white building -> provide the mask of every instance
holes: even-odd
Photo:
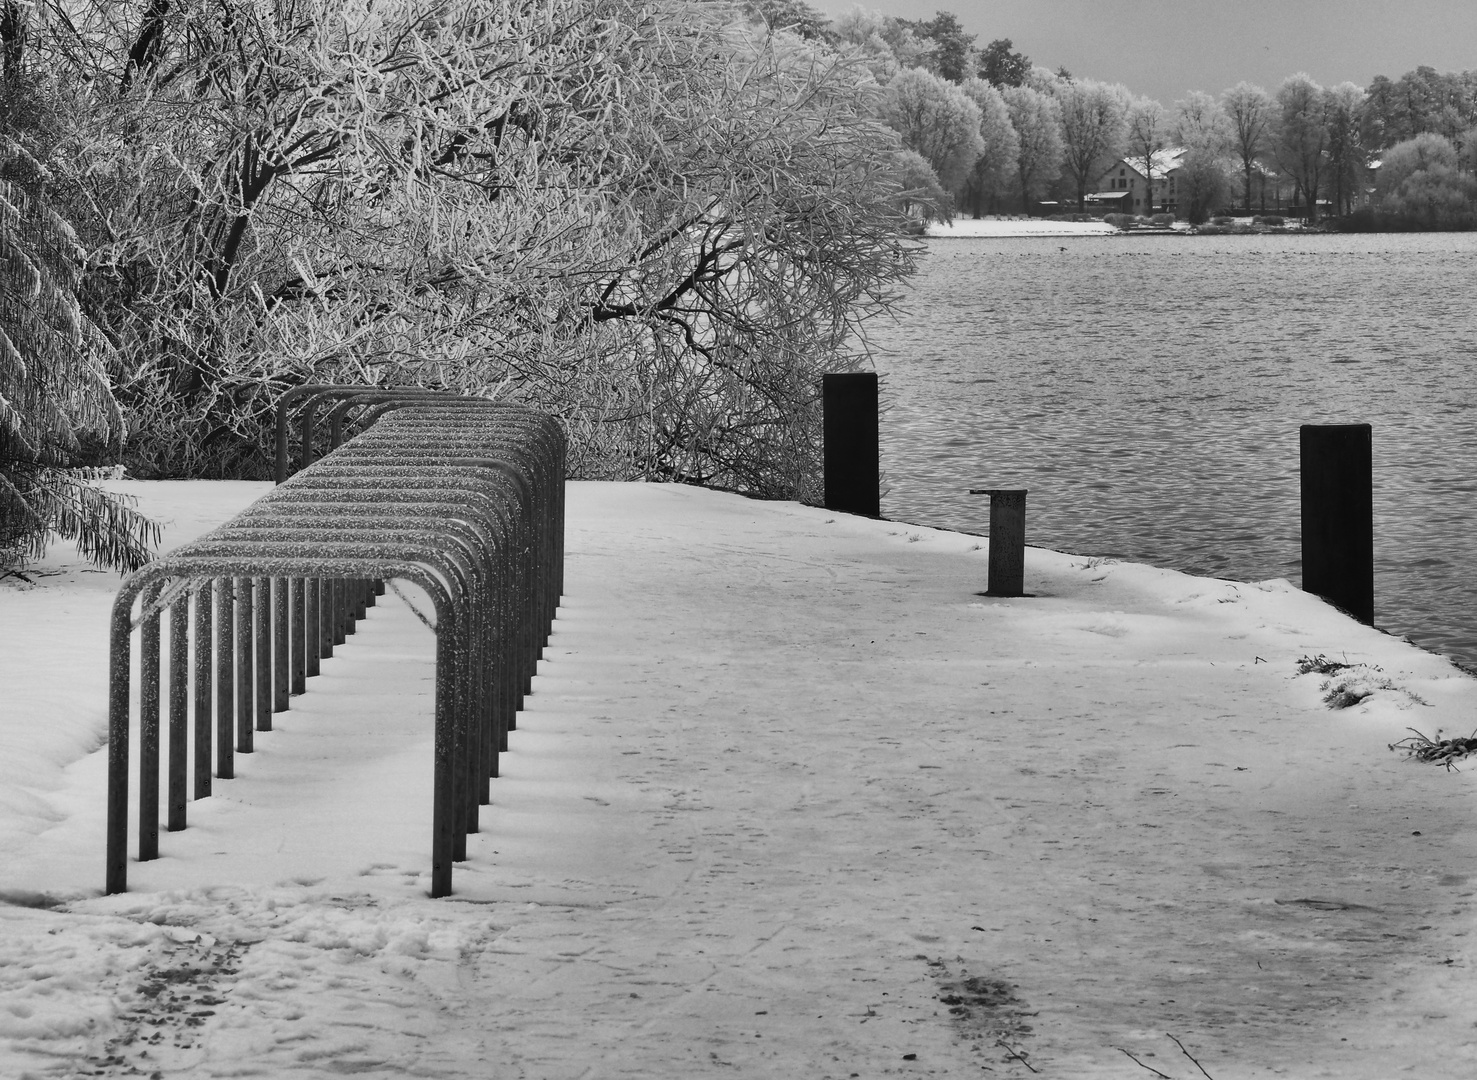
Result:
[[[1178,213],[1178,173],[1188,152],[1185,148],[1167,148],[1153,153],[1147,165],[1144,158],[1131,156],[1118,159],[1099,179],[1096,192],[1090,198],[1097,205],[1112,205],[1120,208],[1121,212],[1146,215],[1163,212]]]

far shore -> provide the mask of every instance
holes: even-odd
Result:
[[[1119,230],[1104,221],[1072,222],[1022,217],[955,218],[951,223],[933,222],[928,225],[925,234],[929,239],[946,238],[979,238],[1049,236],[1096,236],[1116,234]]]
[[[1043,237],[1085,237],[1115,235],[1215,235],[1288,234],[1323,235],[1340,230],[1307,225],[1290,218],[1284,226],[1254,226],[1252,217],[1236,217],[1232,227],[1202,226],[1198,229],[1181,220],[1168,229],[1137,229],[1127,234],[1105,221],[1066,221],[1043,218],[1004,215],[979,218],[960,216],[949,222],[930,222],[923,235],[929,239],[965,239]]]

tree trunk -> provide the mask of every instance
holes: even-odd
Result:
[[[19,86],[26,38],[26,15],[17,0],[3,0],[0,4],[0,78],[7,87],[13,89]]]

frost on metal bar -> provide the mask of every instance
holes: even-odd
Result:
[[[285,395],[276,432],[279,486],[233,519],[128,577],[115,600],[110,627],[109,760],[106,892],[126,890],[130,787],[129,748],[136,721],[139,742],[138,859],[159,857],[161,743],[168,742],[166,833],[186,828],[188,804],[234,776],[234,754],[254,752],[257,738],[270,738],[272,716],[312,686],[311,679],[390,582],[408,580],[431,597],[431,610],[415,612],[435,633],[434,760],[431,895],[450,894],[453,863],[466,858],[467,833],[478,831],[478,816],[551,628],[562,591],[565,441],[557,421],[523,407],[411,389],[308,386]],[[288,477],[289,404],[299,404],[301,469]],[[329,405],[327,453],[315,458],[317,409]],[[134,636],[139,637],[138,692],[132,685]],[[167,701],[168,738],[160,737]],[[363,430],[344,441],[350,426]]]

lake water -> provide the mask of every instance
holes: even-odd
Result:
[[[882,382],[883,514],[892,519],[978,532],[988,529],[988,497],[967,495],[969,487],[1028,487],[1027,543],[1242,580],[1284,577],[1300,584],[1299,425],[1307,423],[1373,424],[1377,626],[1477,666],[1477,233],[1411,235],[958,239],[932,240],[901,319],[872,330]]]

